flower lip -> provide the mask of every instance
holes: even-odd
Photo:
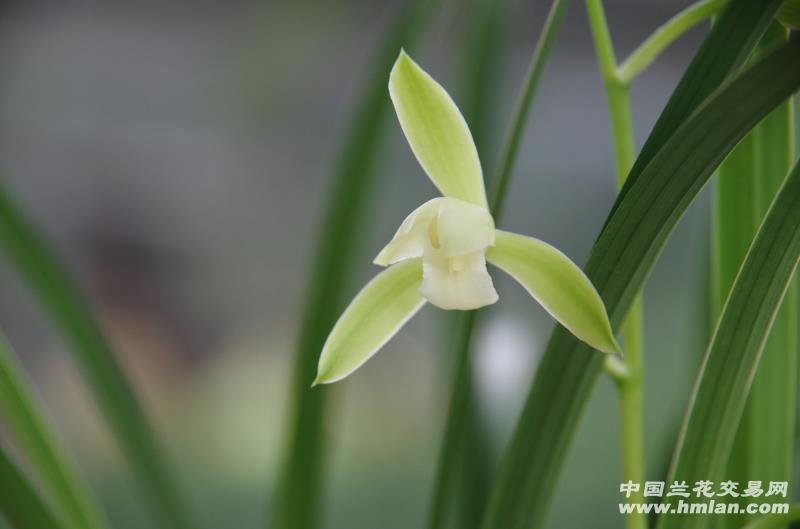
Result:
[[[492,279],[487,270],[485,257],[483,249],[463,255],[452,257],[444,256],[441,251],[428,247],[425,251],[422,259],[423,271],[423,278],[420,291],[429,302],[442,309],[449,310],[472,310],[495,303],[499,297],[493,285]]]

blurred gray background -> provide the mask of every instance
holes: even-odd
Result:
[[[262,528],[284,439],[288,378],[313,247],[338,147],[375,47],[401,2],[97,1],[78,2],[3,2],[0,8],[0,170],[6,184],[55,243],[83,285],[168,448],[194,508],[211,528]],[[425,517],[448,393],[447,321],[436,309],[426,308],[384,351],[335,390],[337,422],[326,505],[326,528],[420,528]],[[583,263],[614,199],[612,147],[604,95],[581,0],[571,6],[542,80],[513,179],[503,227],[542,238]],[[648,479],[661,479],[706,337],[708,206],[706,192],[681,223],[650,278],[646,292],[646,382]],[[149,516],[63,345],[12,270],[0,259],[0,325],[34,377],[48,409],[118,528],[148,527]],[[493,450],[498,454],[506,441],[553,321],[510,280],[493,272],[502,300],[490,310],[476,342],[481,404],[492,427]],[[550,528],[620,527],[617,399],[609,381],[600,381],[573,446],[549,518]],[[374,175],[379,188],[352,293],[376,271],[369,261],[411,209],[435,192],[416,163],[392,115],[383,160]],[[489,173],[548,3],[505,1],[501,23],[505,49],[493,85],[493,115],[485,164]],[[446,0],[412,55],[460,101],[466,13],[462,0]],[[706,26],[694,29],[672,47],[637,81],[632,91],[637,146],[641,144],[705,32]],[[609,22],[620,59],[689,1],[606,0]]]

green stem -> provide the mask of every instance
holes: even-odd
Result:
[[[438,529],[454,525],[466,529],[476,529],[487,497],[491,472],[488,439],[479,408],[474,405],[473,388],[474,382],[471,361],[471,339],[476,317],[475,311],[455,313],[452,319],[454,340],[448,359],[453,357],[452,380],[449,407],[438,459],[427,525],[428,529]],[[491,123],[493,95],[504,36],[500,30],[500,22],[508,3],[501,0],[465,0],[464,7],[470,15],[464,29],[463,78],[464,89],[462,109],[483,165],[487,166]]]
[[[101,529],[107,527],[107,523],[82,480],[78,478],[78,473],[60,448],[55,435],[48,426],[28,382],[21,369],[16,363],[1,335],[0,338],[0,411],[6,420],[9,431],[15,435],[20,451],[26,455],[29,464],[43,486],[61,510],[70,527],[78,529]]]
[[[641,293],[634,302],[623,324],[623,338],[625,353],[626,376],[618,376],[616,369],[609,372],[615,379],[620,399],[622,470],[622,481],[637,483],[641,487],[626,500],[632,503],[644,503],[644,498],[642,489],[645,475],[644,455],[642,378],[643,370],[643,306]],[[622,188],[635,159],[629,91],[628,84],[620,79],[616,72],[616,60],[610,35],[602,5],[601,0],[587,0],[587,10],[607,96],[615,155],[618,188]],[[647,529],[646,514],[633,512],[626,516],[627,529]],[[607,370],[614,364],[605,363]]]
[[[634,51],[619,67],[616,71],[617,77],[624,83],[629,83],[651,64],[660,53],[675,40],[692,27],[719,12],[726,4],[728,0],[702,0],[688,7],[676,15],[659,28]]]
[[[469,312],[460,319],[460,331],[457,335],[455,380],[451,396],[449,412],[434,487],[434,499],[428,523],[429,529],[437,529],[445,525],[445,504],[448,499],[449,484],[457,472],[459,457],[464,457],[464,451],[461,446],[461,437],[469,432],[470,409],[475,409],[472,402],[472,371],[470,367],[470,356],[471,338],[476,321],[476,312]],[[553,42],[569,4],[569,0],[554,0],[551,7],[531,59],[496,170],[492,179],[489,197],[490,207],[496,221],[500,220],[508,186],[533,99]]]
[[[440,529],[448,526],[448,503],[455,500],[453,490],[459,487],[458,480],[463,480],[464,476],[460,474],[460,470],[470,467],[467,460],[472,448],[468,442],[471,438],[470,433],[471,413],[475,413],[473,389],[473,373],[470,362],[471,342],[476,320],[476,311],[471,311],[459,315],[456,321],[455,366],[455,377],[447,417],[447,421],[440,451],[434,486],[432,503],[427,525],[428,529]],[[480,513],[482,505],[474,506]],[[483,439],[473,439],[475,443]],[[481,466],[485,461],[478,461]]]

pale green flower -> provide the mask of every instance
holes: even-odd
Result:
[[[417,208],[403,221],[392,240],[380,251],[374,262],[387,268],[366,285],[338,320],[324,346],[319,362],[316,384],[334,382],[349,375],[373,355],[427,302],[443,309],[471,310],[495,303],[499,298],[486,267],[487,261],[512,276],[559,322],[581,340],[604,353],[615,353],[619,351],[601,298],[585,274],[566,256],[554,247],[536,239],[496,229],[488,206],[478,154],[466,122],[448,93],[405,53],[401,52],[390,74],[389,92],[402,129],[418,161],[443,196],[432,199]]]

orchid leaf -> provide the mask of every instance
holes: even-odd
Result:
[[[581,269],[559,250],[537,239],[499,230],[497,230],[496,245],[487,252],[487,260],[513,277],[559,322],[577,337],[598,350],[611,354],[619,352],[603,302],[596,290]]]
[[[4,517],[14,529],[64,529],[68,528],[54,514],[48,505],[5,451],[0,444],[0,497],[0,523]]]
[[[322,212],[321,229],[308,279],[308,290],[298,334],[289,398],[293,411],[289,416],[282,464],[267,526],[279,529],[314,529],[319,526],[326,487],[325,479],[331,434],[324,427],[326,413],[334,401],[333,396],[324,390],[309,391],[308,387],[316,375],[320,351],[346,300],[344,293],[353,274],[351,263],[366,225],[363,221],[377,181],[374,177],[380,160],[380,153],[388,123],[389,103],[386,93],[386,81],[400,47],[413,45],[439,7],[439,0],[416,0],[403,3],[396,17],[382,32],[374,57],[361,83],[338,154],[330,175],[330,193]]]
[[[46,238],[18,206],[15,199],[0,181],[0,249],[27,283],[42,307],[61,333],[82,373],[94,400],[102,412],[120,447],[160,520],[165,526],[181,529],[195,527],[149,419],[78,285],[54,251]]]
[[[84,529],[103,529],[108,525],[94,498],[70,459],[60,446],[56,434],[49,425],[33,391],[32,386],[15,360],[2,335],[0,335],[0,412],[9,433],[13,435],[32,472],[37,476],[42,486],[57,504],[72,527]]]
[[[704,101],[664,142],[640,176],[626,184],[630,189],[619,196],[584,270],[605,300],[613,326],[621,322],[676,224],[721,161],[753,126],[800,87],[800,72],[795,65],[800,42],[792,42],[752,66],[731,80]],[[550,339],[495,483],[483,521],[482,529],[536,529],[542,526],[556,481],[573,435],[602,367],[602,356],[593,353],[563,329],[557,328]],[[729,47],[750,46],[750,32],[760,36],[769,20],[761,24],[735,10],[736,17],[719,16],[711,34],[725,33]],[[754,5],[748,0],[732,0],[731,6]],[[775,8],[772,4],[759,4],[765,12]],[[682,83],[683,91],[692,83]],[[708,50],[704,45],[698,57]]]
[[[797,163],[779,192],[760,227],[735,280],[701,367],[679,437],[668,480],[703,480],[718,481],[725,478],[725,470],[751,386],[769,334],[800,258],[800,163]],[[700,529],[708,526],[709,516],[695,514],[687,516],[659,516],[656,529]],[[674,497],[664,498],[664,503],[674,506],[677,502]]]
[[[487,203],[481,167],[476,147],[466,121],[445,89],[413,61],[405,52],[401,52],[390,74],[389,87],[390,95],[403,131],[419,163],[443,195],[463,200],[487,208]]]
[[[791,168],[793,159],[791,102],[787,101],[763,120],[735,149],[720,168],[717,176],[714,226],[716,291],[713,300],[713,321],[716,322],[752,241],[775,195]],[[743,483],[753,480],[764,481],[790,481],[795,440],[795,406],[791,405],[796,394],[797,330],[796,281],[790,288],[770,332],[741,420],[724,478]],[[754,52],[755,58],[788,40],[788,30],[774,21]],[[717,529],[739,529],[748,521],[755,518],[752,514],[741,513],[727,515]]]
[[[422,278],[422,267],[420,259],[411,259],[392,266],[379,274],[362,289],[337,322],[323,348],[318,367],[318,375],[314,384],[331,383],[342,379],[357,369],[379,350],[422,306],[425,301],[419,291]]]

